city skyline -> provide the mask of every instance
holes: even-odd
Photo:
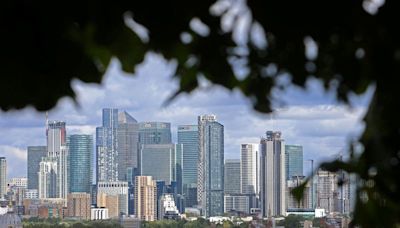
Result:
[[[239,158],[240,152],[239,147],[241,143],[257,143],[267,129],[283,131],[288,144],[303,144],[304,154],[304,160],[314,158],[317,162],[328,159],[333,159],[336,154],[346,151],[346,144],[349,140],[349,136],[353,137],[359,133],[363,126],[360,122],[373,89],[365,96],[352,98],[354,106],[352,111],[335,103],[332,93],[324,93],[322,87],[318,81],[314,80],[309,81],[309,90],[305,92],[295,87],[290,88],[287,92],[283,93],[282,98],[287,104],[286,108],[279,108],[274,116],[260,115],[253,112],[248,101],[238,92],[231,92],[215,87],[204,92],[200,90],[195,92],[191,95],[181,95],[168,106],[162,105],[177,87],[176,83],[168,78],[173,66],[152,54],[140,68],[137,77],[128,77],[118,70],[118,63],[114,62],[106,74],[103,87],[95,85],[84,84],[75,80],[73,87],[77,93],[77,107],[70,99],[63,99],[55,109],[50,111],[49,118],[66,121],[68,134],[91,134],[95,138],[95,128],[101,125],[101,109],[107,107],[116,108],[127,111],[131,115],[139,122],[154,121],[171,122],[171,126],[173,142],[177,142],[177,125],[196,124],[196,116],[208,113],[216,114],[220,120],[224,122],[225,130],[225,159]],[[26,176],[27,146],[36,146],[45,145],[45,113],[39,113],[30,108],[20,111],[0,112],[0,156],[8,157],[9,177]],[[205,99],[211,95],[214,99]],[[202,80],[202,84],[208,84]]]

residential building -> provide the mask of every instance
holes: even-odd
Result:
[[[118,109],[106,108],[102,110],[102,126],[96,128],[96,150],[97,158],[96,163],[97,182],[112,181],[118,181],[118,158],[117,143],[118,113]]]
[[[68,145],[70,161],[69,163],[70,169],[69,168],[70,191],[71,193],[76,192],[81,192],[90,193],[91,186],[92,182],[93,162],[93,139],[92,135],[75,134],[68,136]]]
[[[156,195],[157,189],[155,181],[153,180],[151,176],[135,176],[135,201],[134,199],[135,206],[135,216],[141,220],[150,221],[154,221],[156,218]]]
[[[280,132],[266,131],[266,137],[261,139],[260,143],[261,145],[261,173],[260,177],[261,191],[261,202],[262,216],[267,217],[285,215],[286,211],[286,186],[285,163],[285,144]]]
[[[239,159],[227,159],[226,161],[225,159],[224,170],[224,194],[240,194],[241,192],[240,179],[241,179],[240,172],[241,171],[240,166],[241,163]]]
[[[42,160],[42,158],[47,156],[47,146],[28,146],[27,149],[27,172],[28,184],[27,188],[30,189],[34,189],[38,190],[38,174],[40,170],[40,163]]]
[[[178,125],[177,136],[178,143],[183,145],[182,175],[182,179],[183,193],[185,197],[185,207],[192,207],[197,205],[197,175],[198,171],[199,149],[199,134],[197,125]]]
[[[120,181],[116,181],[112,182],[108,181],[109,182],[98,182],[97,185],[97,203],[98,207],[101,203],[102,202],[99,202],[99,197],[101,197],[101,193],[102,193],[108,196],[117,196],[118,209],[118,213],[116,214],[123,214],[127,215],[128,213],[128,182]],[[110,211],[109,212],[109,216],[112,217]]]
[[[90,194],[83,192],[81,193],[75,192],[73,193],[69,193],[67,197],[67,207],[68,217],[72,217],[84,220],[89,220],[91,216],[91,198]]]
[[[338,191],[337,190],[337,173],[333,173],[328,171],[322,170],[318,170],[317,173],[317,190],[316,188],[317,206],[319,208],[324,208],[327,213],[334,212],[335,210],[335,204],[337,200]]]
[[[120,207],[119,200],[119,195],[108,195],[105,193],[101,193],[97,194],[97,207],[104,208],[108,208],[108,217],[111,218],[118,218],[120,215],[120,210],[119,205]]]
[[[299,145],[285,145],[285,159],[286,175],[286,179],[289,180],[293,177],[299,176],[303,176],[303,147]]]
[[[7,192],[7,162],[5,157],[0,157],[0,199],[4,198],[4,194],[5,196]]]
[[[143,123],[139,123],[139,140],[140,144],[170,144],[172,143],[171,134],[171,124],[166,122],[141,122]]]
[[[224,211],[224,126],[218,122],[215,115],[203,115],[198,117],[199,137],[199,152],[198,175],[198,204],[201,207],[203,216],[208,217],[222,215]]]
[[[125,111],[118,113],[117,143],[118,147],[118,154],[117,158],[118,166],[118,179],[121,181],[126,181],[131,184],[133,181],[133,175],[137,174],[138,162],[138,153],[139,131],[139,125],[136,119],[135,119]]]

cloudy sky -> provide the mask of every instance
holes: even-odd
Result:
[[[175,64],[166,61],[156,54],[148,54],[145,61],[134,76],[122,73],[118,61],[113,61],[105,77],[102,85],[92,84],[86,84],[79,81],[73,81],[73,87],[77,95],[77,103],[68,98],[61,99],[57,106],[49,112],[49,119],[67,121],[67,134],[80,133],[95,135],[95,127],[101,125],[101,109],[105,107],[113,107],[126,111],[139,121],[164,121],[172,123],[173,133],[173,138],[176,142],[176,126],[182,124],[196,124],[197,116],[201,114],[216,114],[219,122],[225,126],[225,158],[239,158],[239,147],[241,143],[257,143],[266,130],[281,130],[287,144],[299,144],[303,146],[305,160],[312,158],[318,162],[335,158],[340,152],[345,153],[347,144],[350,139],[354,139],[363,129],[362,119],[371,96],[373,87],[364,96],[351,96],[352,104],[351,108],[339,104],[335,101],[333,92],[325,92],[320,82],[314,79],[308,81],[306,90],[292,86],[285,92],[276,92],[275,96],[286,105],[276,105],[276,112],[272,115],[263,115],[253,111],[248,100],[238,91],[231,92],[220,87],[210,87],[205,80],[202,88],[189,95],[185,94],[181,95],[167,106],[163,105],[166,100],[177,88],[177,81],[171,78]],[[8,177],[26,176],[26,147],[32,145],[45,145],[45,113],[40,113],[30,107],[20,111],[0,112],[0,156],[6,156],[8,164]],[[310,163],[305,162],[305,167]]]

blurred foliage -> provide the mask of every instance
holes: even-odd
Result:
[[[42,219],[34,217],[31,217],[33,218],[23,220],[23,227],[32,228],[51,228],[55,227],[62,228],[88,228],[92,227],[101,228],[117,228],[122,227],[117,220],[106,220],[84,221],[67,220],[55,219]]]
[[[295,215],[288,215],[285,219],[278,222],[277,224],[278,226],[282,226],[286,228],[297,228],[301,227],[301,222],[303,222],[307,219],[303,216]]]
[[[213,224],[208,221],[208,220],[199,217],[198,219],[193,221],[179,220],[178,221],[172,220],[163,220],[147,222],[142,222],[142,227],[145,228],[198,228],[216,227],[227,228],[242,228],[249,227],[250,224],[246,222],[242,222],[240,225],[236,225],[229,221],[224,221],[224,223],[222,224]]]
[[[393,227],[400,224],[399,134],[400,130],[398,83],[396,79],[400,72],[400,33],[398,33],[399,1],[345,0],[263,1],[259,0],[249,1],[246,6],[241,0],[201,1],[95,1],[91,0],[58,2],[50,1],[4,0],[0,9],[0,26],[2,37],[0,57],[2,84],[0,92],[0,106],[2,110],[19,109],[32,105],[39,110],[49,110],[63,96],[75,96],[70,84],[73,77],[86,82],[100,83],[111,59],[116,58],[120,61],[122,70],[134,73],[136,66],[142,62],[146,53],[150,51],[159,53],[165,58],[176,62],[176,77],[180,82],[180,89],[175,94],[192,91],[198,87],[200,75],[213,83],[231,90],[237,89],[250,99],[255,110],[266,113],[271,112],[271,100],[280,100],[272,95],[273,88],[285,89],[286,85],[280,83],[282,75],[289,75],[292,84],[304,87],[307,79],[313,77],[322,80],[326,88],[335,89],[339,101],[347,102],[349,94],[362,94],[371,84],[376,89],[365,119],[366,128],[359,140],[350,148],[351,156],[350,161],[338,161],[322,164],[323,168],[332,171],[344,170],[357,175],[361,183],[357,189],[357,199],[353,223],[368,227]],[[144,26],[144,30],[137,29],[138,25]]]

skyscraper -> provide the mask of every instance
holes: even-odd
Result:
[[[125,111],[118,113],[118,127],[117,131],[118,147],[118,160],[117,158],[118,166],[118,179],[132,183],[133,181],[133,175],[137,172],[138,164],[138,149],[139,133],[138,135],[139,126],[138,122]]]
[[[286,165],[285,163],[286,169],[286,179],[289,180],[293,177],[299,176],[303,176],[303,147],[299,145],[285,145],[285,159]]]
[[[178,137],[178,144],[183,144],[183,153],[182,174],[182,178],[183,192],[185,196],[185,207],[192,207],[197,204],[197,175],[198,171],[199,149],[199,134],[197,125],[182,125],[178,127],[177,135]]]
[[[198,117],[199,135],[199,148],[200,148],[198,168],[198,197],[199,205],[201,205],[202,210],[202,214],[206,217],[222,215],[224,211],[224,128],[222,124],[218,123],[215,115],[203,115]]]
[[[28,185],[28,189],[38,189],[38,173],[40,169],[40,163],[42,160],[42,158],[47,156],[47,147],[45,146],[28,146],[27,151],[27,164],[28,162],[27,169]]]
[[[263,216],[268,217],[280,215],[284,215],[286,212],[286,191],[285,187],[286,183],[285,166],[285,147],[284,141],[281,137],[281,132],[266,131],[266,138],[262,138],[260,143],[261,147],[261,204]]]
[[[260,148],[259,144],[253,144],[247,143],[249,144],[241,144],[241,175],[240,174],[241,179],[240,183],[241,189],[241,194],[245,194],[250,196],[250,206],[254,208],[259,208],[260,180]]]
[[[224,194],[239,194],[241,193],[240,182],[241,177],[240,174],[240,165],[241,163],[239,159],[227,159],[226,161],[225,159],[224,170]]]
[[[68,136],[68,144],[70,160],[69,164],[70,166],[69,178],[70,182],[70,192],[81,192],[90,193],[92,182],[92,169],[93,143],[93,139],[92,135],[80,135],[77,134]]]
[[[47,157],[42,158],[42,162],[40,162],[39,179],[39,198],[61,198],[66,199],[69,188],[68,187],[68,161],[69,157],[66,142],[66,126],[65,122],[59,121],[48,121],[47,124],[46,134],[47,136],[47,150],[48,152]]]
[[[97,172],[97,181],[118,181],[118,163],[117,138],[118,116],[118,109],[105,108],[102,112],[102,119],[103,125],[96,128],[96,146],[97,162],[96,166]]]
[[[157,211],[156,203],[156,199],[157,189],[155,181],[153,180],[151,176],[136,176],[135,179],[135,194],[134,192],[135,198],[134,202],[135,204],[135,213],[136,217],[142,220],[149,221],[154,221],[156,218],[156,209]]]
[[[141,122],[143,123],[139,123],[139,140],[140,144],[168,144],[172,143],[171,136],[171,125],[170,123],[162,122]]]
[[[4,198],[4,196],[7,192],[7,165],[6,158],[4,157],[0,157],[0,199]]]

